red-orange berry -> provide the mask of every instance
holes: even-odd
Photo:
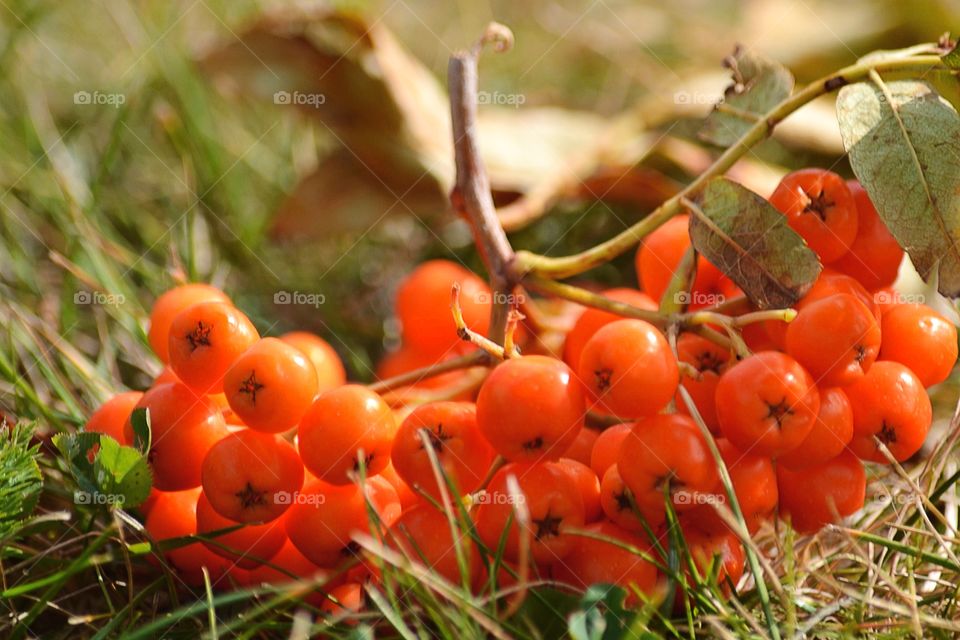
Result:
[[[346,383],[346,373],[342,362],[338,354],[329,343],[313,333],[302,331],[295,331],[280,336],[280,340],[304,353],[314,366],[317,375],[318,385],[318,394]]]
[[[392,443],[396,430],[396,423],[392,411],[379,395],[360,385],[345,385],[326,392],[318,397],[302,419],[298,432],[298,446],[303,463],[310,472],[320,479],[333,484],[350,484],[354,475],[359,475],[362,463],[367,476],[377,475],[389,462]]]
[[[657,568],[650,560],[653,556],[649,543],[642,537],[609,522],[598,522],[584,527],[585,532],[605,539],[576,535],[571,553],[557,567],[557,578],[581,590],[599,583],[620,585],[630,592],[628,604],[636,599],[635,590],[651,596],[657,583]]]
[[[643,291],[657,301],[662,297],[683,256],[690,246],[688,215],[678,215],[665,223],[645,238],[635,257],[635,266]],[[716,291],[719,285],[720,271],[703,257],[698,256],[696,277],[691,288],[691,297],[695,302],[700,301],[700,296]],[[690,306],[704,306],[702,303]]]
[[[716,443],[730,476],[739,507],[750,532],[754,532],[774,513],[778,500],[776,473],[771,458],[742,452],[734,447],[728,440],[721,438]],[[699,505],[684,514],[685,518],[705,531],[728,531],[727,524],[719,515],[717,508],[729,508],[727,493],[720,488],[711,496],[704,496]]]
[[[133,443],[127,439],[126,425],[133,410],[141,400],[144,393],[133,391],[116,394],[100,406],[90,417],[84,426],[84,431],[101,433],[110,436],[122,445],[129,445]]]
[[[636,507],[636,501],[632,493],[623,480],[616,464],[612,464],[606,471],[601,480],[601,507],[608,519],[624,529],[635,532],[642,532],[646,530]]]
[[[812,429],[819,409],[820,401],[816,385],[804,368],[788,355],[771,351],[757,353],[736,364],[722,375],[716,391],[716,406],[718,419],[723,435],[736,447],[742,451],[770,457],[776,457],[798,446]]]
[[[236,527],[240,523],[223,517],[213,509],[205,495],[201,493],[196,507],[197,533],[209,536],[212,541],[204,543],[212,552],[234,562],[242,568],[249,569],[258,566],[267,561],[279,551],[286,540],[286,536],[282,521],[278,520],[260,525],[245,525],[233,531],[215,536],[209,534]]]
[[[563,559],[573,548],[574,539],[563,531],[568,527],[581,527],[584,523],[584,507],[580,491],[572,477],[556,465],[542,462],[531,464],[508,464],[497,472],[480,498],[476,516],[477,533],[486,546],[495,552],[505,535],[504,557],[513,562],[520,560],[520,535],[528,536],[530,554],[540,564],[553,564]],[[520,507],[530,515],[527,525],[520,525],[515,512]],[[515,478],[518,493],[511,492],[509,478]]]
[[[892,360],[907,366],[920,380],[926,388],[945,380],[952,371],[958,357],[958,339],[957,328],[946,318],[928,306],[920,304],[897,304],[889,308],[882,318],[882,339],[879,357],[883,360]]]
[[[632,424],[617,424],[606,428],[599,435],[591,453],[590,466],[601,479],[609,468],[617,463],[623,441],[631,432]]]
[[[180,491],[160,491],[146,519],[144,527],[152,540],[159,543],[197,535],[196,509],[201,490],[196,488]],[[204,579],[202,571],[205,567],[215,581],[227,571],[229,564],[227,560],[212,552],[199,542],[192,542],[185,545],[178,545],[163,552],[164,559],[176,570],[179,579],[190,585],[203,584]]]
[[[838,522],[840,518],[853,514],[864,506],[866,477],[862,463],[852,452],[846,451],[826,462],[794,471],[778,465],[777,472],[781,514],[789,519],[796,530],[802,533],[813,533],[827,524]]]
[[[391,459],[398,475],[408,484],[438,499],[441,495],[436,476],[424,439],[425,436],[435,453],[441,469],[448,479],[463,494],[470,493],[479,487],[494,458],[494,452],[484,439],[477,425],[475,405],[469,403],[457,402],[438,402],[423,405],[414,409],[403,422],[397,432],[392,444]]]
[[[304,481],[303,466],[293,446],[277,436],[244,429],[231,434],[212,447],[202,463],[202,481],[205,494],[214,509],[222,516],[231,520],[248,523],[272,521],[284,513],[295,499]]]
[[[435,356],[441,356],[461,345],[456,326],[450,311],[451,290],[454,283],[460,283],[460,304],[465,322],[468,328],[484,335],[488,332],[492,294],[488,285],[476,275],[458,264],[444,260],[432,260],[421,264],[405,278],[397,293],[396,304],[396,314],[401,323],[404,342],[414,346],[421,352]]]
[[[611,323],[598,330],[585,346],[580,358],[579,377],[588,391],[594,408],[604,413],[632,419],[655,414],[667,405],[674,396],[679,382],[679,372],[676,360],[665,338],[655,327],[641,320],[627,319]]]
[[[567,450],[563,453],[563,457],[575,460],[585,465],[590,466],[590,460],[595,443],[599,436],[600,432],[596,429],[584,427],[577,436],[577,437]]]
[[[581,495],[584,506],[585,522],[593,522],[599,520],[603,514],[600,498],[600,482],[598,477],[589,466],[569,458],[563,457],[558,460],[550,463],[558,466],[565,473],[573,479]]]
[[[588,340],[603,326],[622,319],[622,316],[595,308],[586,308],[579,316],[567,335],[564,342],[563,359],[573,370],[578,370],[581,353]],[[601,292],[604,296],[612,300],[628,304],[638,308],[655,311],[659,305],[650,296],[636,289],[624,288],[616,288]]]
[[[360,548],[353,538],[357,533],[370,534],[376,530],[392,526],[401,515],[401,510],[395,490],[385,479],[375,477],[367,480],[364,489],[355,484],[333,485],[318,479],[307,484],[285,518],[288,537],[298,550],[311,561],[320,566],[334,567],[359,554]],[[376,515],[376,519],[371,521],[370,512]]]
[[[787,352],[807,370],[817,383],[826,386],[846,386],[861,378],[877,358],[881,343],[881,331],[879,323],[869,309],[853,296],[848,294],[836,294],[815,301],[803,307],[788,327],[786,339]]]
[[[698,496],[712,493],[718,482],[717,468],[703,435],[690,417],[679,414],[665,414],[645,418],[637,422],[623,443],[617,467],[624,482],[631,491],[638,508],[649,523],[656,525],[663,521],[665,513],[665,501],[669,495],[676,510],[686,510],[696,505]]]
[[[900,363],[889,361],[878,361],[863,378],[856,383],[844,389],[853,409],[853,437],[848,447],[862,459],[874,462],[889,462],[878,446],[878,441],[886,446],[897,461],[904,461],[918,451],[926,438],[932,419],[932,409],[930,399],[921,382],[912,371]]]
[[[891,285],[896,279],[904,252],[881,219],[863,187],[856,181],[846,182],[855,202],[858,221],[856,237],[851,244],[849,251],[832,264],[833,267],[856,279],[868,290],[875,290]]]
[[[857,235],[858,215],[853,196],[843,179],[835,173],[817,168],[809,168],[792,172],[784,177],[770,198],[770,203],[784,214],[790,227],[799,234],[820,257],[824,263],[831,262],[846,254]]]
[[[179,379],[197,393],[220,393],[223,389],[223,378],[230,366],[250,347],[258,340],[260,334],[244,314],[228,303],[215,301],[196,304],[182,311],[174,317],[169,334],[169,346],[170,366]]]
[[[468,532],[458,526],[452,531],[446,515],[431,505],[422,503],[404,512],[390,529],[390,543],[397,548],[412,561],[423,565],[454,584],[458,584],[465,580],[470,583],[476,580],[481,572],[480,554]],[[466,561],[467,575],[462,575],[457,549],[458,545]],[[458,536],[455,544],[454,535]]]
[[[170,328],[174,318],[182,311],[200,302],[215,301],[230,303],[229,298],[220,290],[210,285],[199,283],[181,285],[169,290],[164,293],[156,299],[151,311],[148,334],[148,342],[155,353],[163,363],[169,362],[168,345]]]
[[[728,350],[707,339],[693,333],[683,333],[677,339],[677,355],[679,360],[693,366],[699,374],[699,379],[684,375],[680,382],[690,395],[702,419],[713,434],[719,433],[719,423],[717,418],[715,405],[716,389],[721,375],[728,367],[731,354]],[[680,413],[689,414],[687,406],[678,392],[675,405]]]
[[[837,456],[847,447],[853,436],[853,412],[851,403],[841,388],[820,388],[820,407],[817,418],[812,429],[805,439],[795,448],[781,455],[778,459],[778,464],[794,469],[821,464]]]
[[[480,430],[496,451],[510,461],[532,461],[559,458],[576,438],[583,426],[585,410],[582,390],[572,371],[563,362],[546,357],[533,355],[507,360],[495,368],[483,383],[477,399],[477,419]]]
[[[275,338],[263,338],[254,344],[236,360],[226,372],[223,385],[226,399],[234,413],[250,428],[269,433],[278,433],[296,427],[312,403],[318,388],[316,369],[301,351]]]
[[[214,445],[228,434],[222,414],[215,402],[206,396],[199,396],[182,384],[160,384],[148,390],[138,402],[137,408],[147,408],[152,432],[151,447],[147,456],[153,473],[153,486],[163,491],[178,491],[201,486],[201,465],[207,453]],[[129,420],[125,426],[126,442],[133,442],[133,430]]]

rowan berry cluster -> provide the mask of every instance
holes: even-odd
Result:
[[[326,609],[361,607],[361,582],[382,578],[364,543],[375,538],[454,583],[479,588],[492,582],[506,587],[532,571],[580,589],[595,583],[616,583],[652,597],[663,591],[667,549],[678,525],[696,570],[718,569],[717,579],[735,586],[744,569],[744,547],[735,530],[712,441],[729,474],[736,501],[750,534],[775,517],[787,519],[800,532],[813,532],[861,509],[865,495],[865,463],[904,461],[920,449],[932,421],[927,388],[946,379],[958,356],[956,327],[928,306],[898,302],[888,293],[903,255],[860,186],[826,171],[812,168],[787,175],[769,199],[826,265],[818,280],[799,301],[795,318],[744,324],[738,345],[708,323],[689,325],[669,337],[652,323],[592,308],[558,313],[554,325],[568,318],[562,347],[553,349],[541,328],[521,325],[514,337],[528,355],[508,356],[470,385],[477,368],[414,378],[383,394],[347,381],[342,363],[327,342],[306,332],[265,338],[219,289],[183,284],[158,298],[150,318],[149,343],[167,367],[146,393],[127,392],[110,399],[85,426],[131,444],[133,409],[149,410],[154,491],[143,508],[148,532],[156,541],[199,534],[206,539],[167,551],[166,558],[186,580],[198,580],[204,566],[224,584],[245,585],[327,575],[326,589],[341,605],[322,599]],[[381,361],[378,376],[390,378],[467,353],[466,334],[488,332],[493,292],[478,276],[448,261],[430,261],[410,273],[399,289],[395,310],[402,327],[402,346]],[[604,291],[607,298],[655,312],[690,245],[687,216],[677,216],[644,239],[635,259],[641,288]],[[731,301],[729,319],[754,312],[730,279],[701,257],[688,292],[692,309],[716,293]],[[451,287],[458,284],[461,327],[450,313]]]

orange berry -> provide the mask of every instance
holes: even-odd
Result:
[[[269,563],[259,565],[249,571],[248,583],[252,585],[268,584],[273,585],[286,583],[298,580],[314,580],[329,573],[328,570],[322,568],[312,562],[301,553],[297,549],[284,533],[283,544],[279,550],[269,559]],[[278,525],[285,532],[285,522],[282,518],[266,526]],[[323,587],[330,588],[336,585],[339,579],[332,579],[332,582],[325,583]]]
[[[637,532],[646,531],[637,512],[634,508],[635,500],[633,494],[623,481],[617,465],[613,463],[606,471],[601,480],[601,506],[607,518],[619,526],[630,531]]]
[[[306,485],[285,519],[288,537],[298,550],[311,561],[320,566],[333,567],[359,554],[360,548],[352,537],[358,533],[369,534],[380,527],[387,528],[393,525],[400,516],[401,510],[396,492],[386,480],[374,477],[365,482],[366,492],[355,484],[333,485],[321,480],[314,481]],[[369,517],[368,502],[380,523],[372,522]]]
[[[641,320],[625,319],[608,324],[597,331],[584,347],[580,360],[579,377],[592,400],[593,408],[607,414],[632,419],[655,414],[666,406],[674,396],[679,382],[679,372],[676,360],[665,338],[654,326]]]
[[[958,329],[945,317],[930,307],[920,304],[899,304],[891,306],[882,318],[882,339],[879,358],[898,362],[910,368],[920,380],[924,387],[929,387],[945,380],[951,373],[958,357]]]
[[[532,355],[508,360],[497,366],[482,384],[477,401],[477,421],[483,435],[498,453],[511,461],[531,461],[558,458],[573,442],[582,428],[585,412],[582,390],[572,371],[563,362],[543,356]]]
[[[790,227],[801,236],[818,255],[824,263],[835,261],[848,252],[857,235],[858,225],[857,207],[849,188],[838,174],[819,168],[806,168],[787,174],[770,197],[770,203],[784,214]]]
[[[283,432],[296,426],[309,408],[317,392],[317,378],[315,368],[301,351],[275,338],[262,338],[241,355],[226,372],[223,383],[227,401],[235,414],[249,427],[256,430],[271,433]]]
[[[160,542],[197,535],[196,507],[200,494],[200,488],[181,491],[159,492],[156,500],[145,521],[145,530],[155,542]],[[212,552],[199,542],[194,542],[168,550],[163,553],[166,560],[177,572],[178,577],[188,584],[203,584],[202,568],[207,568],[214,580],[225,573],[229,564],[227,560]]]
[[[221,412],[214,402],[205,396],[199,396],[181,383],[159,385],[148,390],[135,407],[148,409],[152,435],[151,447],[148,457],[153,473],[154,486],[163,491],[177,491],[200,486],[201,480],[201,465],[206,454],[217,442],[228,434]],[[128,419],[125,428],[126,440],[133,443],[133,429]]]
[[[170,366],[181,381],[199,393],[220,393],[223,389],[223,378],[230,366],[250,347],[258,340],[260,334],[245,315],[227,302],[204,302],[192,306],[180,312],[174,319],[170,327],[169,344]]]
[[[577,436],[577,437],[567,450],[563,452],[563,457],[575,460],[585,465],[590,466],[590,460],[594,445],[599,436],[600,432],[595,429],[584,427]]]
[[[312,363],[317,373],[318,387],[318,392],[321,393],[346,383],[346,373],[342,362],[338,354],[329,343],[318,336],[309,332],[301,331],[293,331],[280,336],[280,340],[301,351]]]
[[[277,436],[245,429],[230,434],[212,447],[203,462],[202,477],[204,492],[214,509],[222,516],[238,522],[270,522],[284,513],[296,498],[304,479],[303,466],[293,446]]]
[[[470,493],[479,487],[493,460],[494,452],[484,439],[477,425],[475,405],[469,403],[457,402],[438,402],[417,406],[403,422],[397,432],[392,444],[391,459],[398,475],[409,485],[420,490],[437,499],[441,496],[434,469],[421,436],[421,432],[427,435],[444,474],[462,494]]]
[[[478,550],[469,534],[458,526],[453,534],[445,513],[428,504],[420,504],[406,511],[402,515],[390,529],[390,545],[400,549],[411,561],[424,565],[442,577],[455,584],[459,584],[464,578],[473,583],[481,573],[481,564]],[[458,544],[466,560],[467,575],[462,576],[456,548]],[[457,535],[457,545],[454,544],[454,535]]]
[[[771,459],[736,449],[728,440],[722,438],[715,441],[728,470],[736,497],[749,531],[754,533],[774,512],[778,499],[776,473]],[[714,495],[683,514],[688,522],[694,523],[705,531],[724,532],[729,529],[717,512],[715,505],[727,505],[728,496],[722,488],[718,488]]]
[[[245,569],[253,568],[268,560],[280,550],[286,540],[285,530],[280,520],[260,525],[245,525],[234,531],[217,536],[210,536],[213,541],[204,543],[212,552],[234,562],[239,566]],[[214,510],[205,494],[201,493],[196,508],[197,532],[205,535],[237,526],[238,522],[225,518]]]
[[[497,550],[506,528],[504,558],[515,563],[520,559],[520,535],[528,536],[531,555],[537,563],[552,564],[562,560],[573,548],[574,538],[564,532],[564,527],[582,527],[585,518],[584,507],[580,491],[574,479],[558,465],[547,463],[521,464],[507,464],[495,474],[479,501],[476,517],[477,532],[481,540],[493,551]],[[530,519],[522,531],[514,511],[518,507],[526,510]],[[519,493],[514,495],[509,489],[508,477],[515,477]]]
[[[793,321],[789,323],[786,338],[787,352],[807,370],[817,383],[826,386],[843,386],[848,385],[863,377],[875,360],[881,345],[881,328],[871,311],[854,296],[847,294],[836,294],[815,301],[803,307]]]
[[[826,462],[794,471],[778,465],[777,474],[781,513],[790,519],[794,528],[800,533],[813,533],[827,524],[836,522],[841,518],[854,513],[864,506],[866,477],[862,462],[851,452],[846,450],[838,456]]]
[[[593,522],[600,519],[603,515],[600,497],[600,481],[595,472],[588,466],[579,461],[564,457],[550,464],[556,465],[573,479],[580,493],[584,506],[585,522]]]
[[[844,389],[853,409],[853,437],[848,447],[863,460],[882,463],[890,462],[879,449],[877,440],[885,445],[896,460],[902,462],[916,453],[924,443],[932,422],[932,407],[930,399],[920,381],[912,371],[900,363],[891,361],[879,361],[874,363],[869,372],[856,383]]]
[[[407,483],[400,477],[392,463],[389,463],[381,472],[377,477],[381,477],[389,482],[393,487],[397,493],[401,506],[404,510],[421,502],[421,496]]]
[[[141,400],[144,393],[133,391],[116,394],[100,406],[90,417],[84,427],[84,432],[96,432],[110,436],[122,445],[131,445],[132,441],[127,439],[126,425],[133,410]]]
[[[867,289],[874,290],[891,285],[896,279],[904,252],[879,216],[863,187],[857,181],[848,181],[847,185],[853,196],[856,206],[858,223],[856,236],[850,246],[849,251],[833,263],[833,267],[855,278]]]
[[[621,316],[595,308],[586,308],[579,316],[567,335],[564,344],[563,359],[573,370],[577,370],[582,351],[588,340],[601,328],[606,325],[621,319]],[[655,311],[658,307],[657,302],[639,290],[627,288],[615,288],[601,292],[605,297],[643,309]]]
[[[728,367],[731,353],[726,349],[707,339],[693,333],[683,333],[678,337],[677,344],[678,359],[695,367],[699,373],[700,380],[684,375],[681,379],[681,384],[688,392],[702,419],[713,434],[718,434],[720,429],[715,404],[716,389],[722,374]],[[678,412],[689,415],[687,405],[678,393],[676,399]]]
[[[673,275],[685,253],[690,246],[689,229],[689,215],[678,215],[671,219],[647,236],[638,250],[635,259],[636,270],[644,292],[650,295],[653,300],[659,301],[666,290]],[[700,255],[697,261],[697,273],[690,293],[695,303],[701,296],[717,290],[719,283],[720,271]]]
[[[393,413],[379,395],[360,385],[345,385],[326,392],[318,397],[302,419],[298,433],[298,447],[305,467],[318,478],[334,484],[350,484],[352,474],[359,473],[361,451],[368,476],[375,476],[389,463],[392,441],[397,428]]]
[[[354,582],[350,582],[333,588],[329,593],[329,597],[324,600],[320,607],[321,611],[332,617],[345,617],[361,611],[365,608],[365,597],[362,585]]]
[[[169,362],[168,347],[168,337],[173,319],[182,311],[200,302],[215,301],[230,303],[229,298],[221,290],[206,284],[195,283],[178,286],[167,291],[157,298],[151,311],[148,335],[148,342],[155,353],[163,363]]]
[[[852,405],[841,388],[820,389],[820,407],[814,427],[803,441],[795,448],[778,457],[778,463],[790,469],[796,469],[821,464],[839,455],[851,441],[854,432]]]
[[[645,418],[638,422],[623,443],[617,467],[624,482],[630,489],[640,511],[650,523],[658,524],[663,521],[665,513],[665,490],[668,490],[677,511],[695,507],[697,495],[712,493],[718,484],[718,476],[716,464],[701,432],[691,418],[678,414],[664,414]]]
[[[396,314],[402,325],[403,340],[425,354],[441,356],[459,347],[461,343],[450,309],[452,287],[455,282],[460,284],[460,303],[466,325],[473,330],[484,335],[488,332],[492,294],[488,285],[476,275],[456,263],[444,260],[433,260],[422,263],[404,279],[398,291],[396,301]]]
[[[632,424],[616,424],[603,430],[598,437],[591,453],[590,466],[601,479],[609,468],[617,463],[623,441],[631,432]]]
[[[648,553],[647,558],[652,556],[649,543],[645,539],[610,522],[603,521],[585,526],[584,531],[613,540],[619,544],[585,536],[574,536],[573,549],[563,562],[557,565],[557,578],[581,590],[599,583],[620,585],[629,592],[628,602],[635,600],[634,589],[651,596],[655,590],[657,579],[657,569],[655,565],[637,553]],[[624,547],[633,547],[636,552]]]
[[[733,366],[722,375],[716,391],[716,410],[722,433],[738,449],[766,456],[775,457],[799,446],[813,428],[820,405],[818,390],[811,377],[799,363],[788,355],[772,351],[758,352]]]

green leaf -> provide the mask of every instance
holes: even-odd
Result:
[[[0,430],[0,537],[6,537],[14,531],[17,524],[35,509],[42,489],[42,476],[37,460],[39,444],[30,444],[36,425],[22,423],[15,426],[4,425]]]
[[[733,144],[751,127],[775,106],[789,96],[794,86],[794,79],[791,73],[783,66],[738,46],[732,55],[724,59],[724,66],[731,70],[733,82],[725,91],[723,99],[715,105],[699,134],[705,141],[725,147]]]
[[[690,236],[694,248],[730,277],[759,308],[782,308],[791,306],[806,292],[816,279],[821,269],[817,256],[788,225],[785,217],[763,198],[739,184],[722,177],[718,177],[708,182],[699,199],[699,207],[693,208],[690,224]]]
[[[101,447],[94,464],[98,485],[104,493],[115,496],[122,496],[122,507],[132,507],[139,505],[148,497],[152,483],[152,476],[146,459],[138,450],[131,447],[122,446],[109,436],[102,436]]]
[[[527,598],[511,620],[522,627],[536,630],[542,638],[562,638],[568,627],[567,616],[577,610],[579,598],[567,592],[552,588],[537,588],[530,591]]]
[[[134,447],[122,446],[113,438],[104,434],[89,432],[72,433],[60,433],[54,439],[54,443],[64,456],[78,487],[75,497],[76,503],[103,506],[132,507],[140,505],[148,496],[153,481],[146,458]]]
[[[604,584],[596,584],[589,587],[581,599],[579,609],[569,616],[569,632],[572,640],[602,640],[606,638],[621,637],[626,626],[624,622],[632,616],[623,607],[627,593],[620,587]]]
[[[570,616],[569,625],[569,632],[572,640],[602,640],[607,630],[607,619],[599,608],[593,607],[577,610]]]
[[[568,633],[573,640],[618,640],[622,638],[634,638],[638,640],[654,640],[660,636],[646,631],[649,627],[651,608],[649,603],[643,607],[626,607],[628,592],[621,586],[606,584],[593,584],[585,591],[579,603],[578,609],[569,616]]]
[[[82,432],[78,433],[60,433],[53,437],[54,444],[64,457],[71,473],[77,483],[79,492],[92,495],[98,492],[98,487],[95,480],[94,460],[100,445],[101,434],[93,432]]]
[[[960,118],[955,108],[926,82],[903,80],[880,85],[859,83],[844,88],[838,96],[837,110],[841,133],[854,172],[868,193],[880,216],[926,281],[937,275],[939,291],[949,297],[960,297],[960,134]]]
[[[152,432],[149,411],[147,408],[135,408],[131,414],[130,418],[134,436],[134,448],[144,455],[149,452],[152,442]]]

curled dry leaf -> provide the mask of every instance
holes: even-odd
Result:
[[[701,138],[718,146],[729,146],[737,140],[773,107],[790,95],[794,85],[794,78],[786,68],[738,46],[733,54],[724,60],[724,65],[731,70],[733,81],[727,88],[722,99],[714,108],[700,132]]]
[[[281,208],[273,234],[288,237],[364,227],[397,204],[402,212],[415,208],[423,217],[445,210],[453,173],[447,98],[438,80],[398,43],[388,29],[379,23],[369,23],[356,16],[317,6],[306,8],[295,6],[269,13],[244,33],[203,57],[200,65],[222,91],[244,95],[247,99],[294,107],[321,125],[340,148],[303,181]]]
[[[279,210],[272,229],[275,237],[317,237],[321,234],[363,228],[392,210],[405,215],[412,212],[426,220],[448,209],[447,195],[453,183],[453,153],[447,95],[437,78],[397,42],[385,25],[328,9],[290,8],[270,13],[238,37],[206,55],[200,64],[220,89],[256,100],[293,107],[324,126],[339,148],[302,180]],[[597,164],[597,143],[608,122],[597,114],[550,108],[506,107],[482,104],[478,124],[483,156],[495,192],[509,194],[549,191],[554,184],[580,186],[580,178],[591,176]],[[492,104],[499,94],[483,93]],[[571,165],[577,168],[570,179],[557,178],[569,175]]]

